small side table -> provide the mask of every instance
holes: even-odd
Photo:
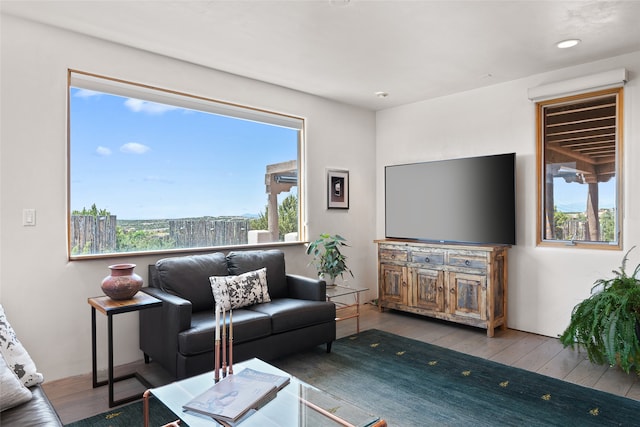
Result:
[[[360,313],[359,308],[360,305],[359,300],[360,293],[368,290],[368,288],[360,287],[351,287],[335,285],[326,288],[326,297],[327,301],[332,301],[332,299],[349,295],[354,295],[355,299],[355,304],[349,304],[333,301],[336,306],[336,311],[343,311],[351,309],[354,310],[349,314],[336,317],[336,321],[340,321],[354,318],[356,319],[357,333],[360,333],[359,320]]]
[[[139,373],[133,373],[114,378],[113,353],[113,315],[118,314],[142,310],[160,306],[162,305],[162,301],[152,296],[142,292],[138,292],[132,299],[116,301],[106,296],[88,298],[88,302],[91,307],[92,335],[92,372],[93,388],[109,384],[109,407],[113,407],[118,405],[136,400],[141,398],[142,394],[120,399],[116,401],[114,398],[114,383],[123,380],[131,378],[136,378],[147,387],[152,387]],[[96,334],[96,310],[107,316],[108,330],[108,379],[104,381],[97,381],[97,360],[96,355],[97,351]]]

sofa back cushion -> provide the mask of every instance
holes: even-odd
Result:
[[[162,290],[191,301],[193,312],[213,309],[214,301],[209,278],[211,276],[223,276],[228,274],[227,261],[223,253],[213,253],[209,254],[165,258],[157,261],[155,266]]]
[[[266,267],[268,290],[269,295],[271,299],[287,297],[288,293],[285,270],[285,260],[284,253],[279,250],[256,250],[254,251],[231,251],[227,256],[227,261],[229,274],[234,275],[238,275]]]

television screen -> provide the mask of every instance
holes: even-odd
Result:
[[[387,238],[407,239],[440,242],[515,245],[515,153],[388,166],[385,167],[385,234]]]

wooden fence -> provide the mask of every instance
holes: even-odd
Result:
[[[192,218],[190,219],[182,219],[168,220],[169,228],[169,237],[174,243],[175,248],[209,247],[248,244],[249,219],[237,218]],[[117,251],[117,224],[115,215],[107,216],[71,215],[71,245],[73,254],[89,254],[112,253]]]
[[[72,254],[86,254],[107,253],[116,251],[116,216],[72,215],[70,224],[71,242]]]
[[[222,246],[248,244],[249,219],[224,219],[202,218],[196,218],[194,219],[185,219],[169,220],[169,235],[175,242],[177,248]]]

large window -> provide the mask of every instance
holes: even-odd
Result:
[[[300,240],[300,159],[303,123],[302,119],[82,73],[69,71],[69,252],[71,258],[111,254],[259,244]]]
[[[621,170],[622,89],[613,89],[561,99],[557,99],[538,103],[538,127],[539,201],[538,242],[544,244],[557,244],[574,246],[620,248],[621,224]]]

